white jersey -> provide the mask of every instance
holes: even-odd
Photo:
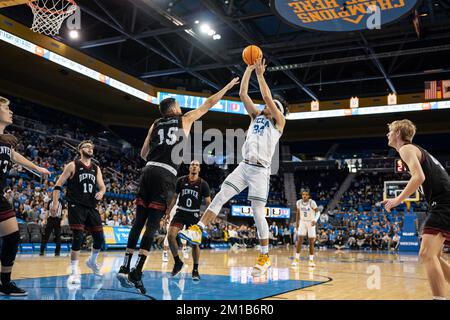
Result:
[[[252,121],[248,130],[246,140],[242,148],[242,154],[243,158],[251,163],[257,164],[258,163],[269,169],[271,164],[272,158],[279,140],[282,134],[268,118],[261,114]]]
[[[317,209],[317,205],[315,201],[311,199],[309,199],[305,204],[302,199],[301,199],[297,201],[296,205],[300,213],[300,220],[303,221],[317,221],[320,215],[320,213],[319,212],[315,213],[315,209]]]

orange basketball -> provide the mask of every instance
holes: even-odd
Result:
[[[242,56],[244,61],[247,65],[253,65],[256,61],[258,58],[262,58],[263,54],[261,50],[258,46],[252,45],[248,46],[243,50]]]

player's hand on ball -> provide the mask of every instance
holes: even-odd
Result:
[[[265,72],[267,66],[265,60],[260,58],[256,60],[255,64],[256,70],[256,74],[259,75],[263,75]]]
[[[102,192],[98,192],[97,194],[96,192],[95,199],[97,200],[101,200],[103,197],[104,193]]]
[[[37,167],[37,169],[36,169],[39,173],[45,177],[51,175],[51,172],[49,171],[45,168],[41,167]]]
[[[237,84],[239,84],[239,77],[236,77],[234,78],[228,83],[226,87],[227,89],[228,90],[229,90],[235,86]]]
[[[252,64],[254,65],[247,65],[247,68],[245,69],[252,71],[256,69],[256,64]]]
[[[12,145],[10,146],[13,148],[15,148],[18,143],[18,139],[14,136],[10,134],[0,134],[0,141],[6,144]]]
[[[387,212],[391,212],[391,209],[399,205],[402,202],[397,198],[393,198],[395,199],[386,200],[382,202]]]

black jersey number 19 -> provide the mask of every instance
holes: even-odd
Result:
[[[170,127],[167,132],[167,136],[166,137],[166,133],[163,128],[158,131],[158,133],[160,140],[159,145],[165,143],[168,145],[172,145],[176,143],[177,141],[177,137],[178,127]]]
[[[94,185],[85,183],[83,184],[84,188],[84,193],[92,193],[93,189],[93,186]]]

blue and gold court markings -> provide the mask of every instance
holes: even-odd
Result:
[[[169,272],[144,271],[143,283],[147,291],[146,295],[139,294],[134,288],[122,288],[116,277],[116,273],[109,273],[102,277],[97,277],[92,274],[82,274],[81,279],[81,286],[67,286],[67,276],[59,276],[21,279],[16,281],[17,285],[27,290],[29,294],[27,297],[10,297],[0,296],[0,300],[129,300],[254,300],[261,299],[317,285],[328,281],[293,280],[289,279],[289,270],[281,269],[275,269],[267,276],[263,278],[253,278],[250,274],[250,268],[233,268],[228,276],[220,275],[203,275],[200,282],[192,281],[190,273],[184,273],[173,278]]]

